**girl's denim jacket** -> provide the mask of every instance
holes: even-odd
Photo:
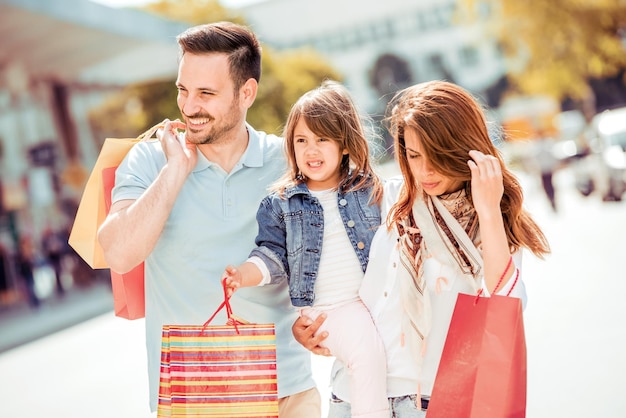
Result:
[[[317,198],[312,196],[305,184],[300,184],[285,191],[285,199],[274,193],[269,195],[261,202],[257,215],[259,231],[256,241],[257,248],[252,251],[250,256],[260,257],[269,269],[272,283],[288,280],[290,296],[293,305],[297,307],[312,306],[314,299],[314,286],[318,271],[321,255],[324,227],[323,209]],[[348,237],[364,271],[368,263],[370,246],[374,235],[381,222],[380,206],[376,203],[370,204],[370,196],[372,189],[368,187],[344,193],[340,190],[337,195],[339,211]]]

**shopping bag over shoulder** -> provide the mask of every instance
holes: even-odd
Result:
[[[144,266],[143,262],[127,273],[121,274],[110,269],[112,290],[114,302],[114,312],[116,316],[131,320],[145,317]],[[115,172],[118,167],[110,167],[103,169],[102,174],[106,215],[109,211],[111,206],[111,192],[115,183]]]
[[[145,300],[144,263],[142,263],[130,271],[130,272],[122,274],[110,270],[111,276],[112,291],[114,302],[114,310],[115,316],[131,320],[145,318]]]
[[[102,249],[97,240],[97,233],[98,229],[106,217],[102,176],[103,169],[111,167],[117,167],[122,161],[130,149],[137,143],[152,136],[161,125],[160,124],[151,128],[136,138],[106,138],[84,189],[70,234],[68,242],[72,247],[84,260],[89,266],[95,269],[108,267],[104,260]]]
[[[427,413],[429,418],[525,418],[527,379],[526,347],[521,299],[505,296],[478,297],[460,293],[457,299],[436,377]]]
[[[213,418],[254,417],[278,417],[278,408],[275,329],[273,324],[245,324],[234,320],[227,298],[215,313],[226,306],[229,319],[228,325],[208,325],[215,314],[203,325],[163,325],[162,340],[160,381],[157,417],[209,417]]]

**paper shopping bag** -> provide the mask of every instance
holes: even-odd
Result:
[[[85,261],[91,268],[107,268],[100,245],[97,240],[97,233],[98,229],[106,217],[102,176],[103,169],[118,166],[132,147],[137,143],[152,136],[161,125],[160,124],[151,128],[136,138],[107,138],[104,143],[84,189],[70,234],[68,242],[72,247]]]
[[[158,405],[158,417],[220,417],[224,418],[241,417],[278,417],[278,410],[275,337],[273,324],[252,324],[235,327],[230,325],[205,327],[201,326],[167,325],[163,327],[160,382]]]
[[[142,263],[129,272],[122,274],[110,270],[111,276],[112,291],[114,302],[114,310],[115,316],[131,320],[145,318],[144,269],[144,263]]]
[[[157,417],[210,417],[215,418],[252,417],[278,417],[278,407],[275,328],[273,324],[256,324],[242,323],[233,315],[225,294],[225,301],[204,325],[163,325],[162,337],[160,381]],[[210,322],[222,307],[226,307],[229,320],[226,325],[210,326]]]
[[[112,290],[114,302],[114,311],[116,316],[131,320],[145,317],[144,266],[143,262],[127,273],[121,274],[110,269]],[[109,211],[111,206],[111,192],[115,183],[115,172],[118,167],[111,167],[103,169],[102,173],[105,207],[106,215]]]
[[[517,298],[504,296],[478,297],[459,293],[452,317],[428,407],[428,418],[518,418],[525,417],[527,372],[525,336],[521,300]]]

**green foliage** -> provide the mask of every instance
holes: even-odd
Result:
[[[280,134],[291,107],[300,96],[309,90],[316,87],[325,79],[333,79],[342,82],[342,77],[315,51],[308,49],[300,49],[282,52],[273,51],[268,47],[264,46],[262,66],[262,75],[257,96],[255,103],[248,113],[248,121],[254,126],[269,133]]]
[[[177,92],[173,80],[131,85],[110,95],[101,106],[91,111],[89,115],[90,123],[95,136],[103,141],[107,137],[135,137],[150,127],[166,118],[175,119],[179,117],[179,113],[176,103]]]
[[[262,75],[256,101],[248,113],[248,121],[257,129],[271,133],[280,134],[291,106],[303,93],[319,85],[326,78],[342,81],[342,77],[314,50],[302,49],[283,52],[273,51],[269,46],[263,45]],[[180,117],[176,102],[177,91],[174,80],[156,81],[129,86],[108,99],[105,104],[90,114],[90,122],[97,138],[136,136],[153,125],[166,118],[173,119]],[[175,20],[188,22],[192,25],[225,20],[245,24],[244,20],[237,14],[221,6],[217,0],[162,0],[146,5],[145,10]]]
[[[224,8],[218,0],[161,0],[156,2],[147,4],[143,10],[159,15],[166,18],[183,22],[187,22],[191,25],[195,25],[226,20],[241,24],[245,23],[243,18],[237,13],[229,9]]]
[[[491,32],[501,43],[503,52],[513,63],[509,77],[515,88],[525,94],[546,94],[560,101],[566,98],[583,99],[591,93],[588,82],[592,78],[600,78],[613,76],[626,67],[626,56],[624,34],[626,27],[626,1],[619,0],[462,0],[471,10],[485,10],[485,4],[491,12],[486,20]]]

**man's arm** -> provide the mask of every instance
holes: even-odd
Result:
[[[113,204],[109,214],[98,231],[98,239],[103,249],[105,260],[112,270],[121,273],[127,272],[145,260],[155,246],[168,218],[177,197],[187,177],[195,165],[197,158],[195,145],[184,143],[176,134],[176,129],[181,128],[182,123],[167,121],[163,130],[157,134],[168,160],[156,179],[139,199],[118,201]]]
[[[318,335],[315,335],[319,328],[326,318],[326,315],[322,313],[313,321],[309,318],[301,315],[292,326],[292,332],[296,340],[307,349],[317,355],[333,356],[328,348],[322,347],[319,344],[328,336],[328,332],[324,331]]]

